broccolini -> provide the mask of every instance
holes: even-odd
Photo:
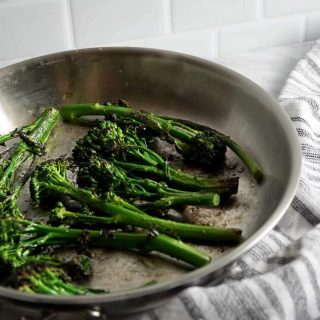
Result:
[[[259,181],[263,178],[263,173],[260,167],[242,147],[229,137],[218,131],[207,127],[198,125],[191,122],[164,116],[143,111],[139,111],[121,103],[120,104],[110,103],[103,105],[96,103],[89,103],[85,104],[75,104],[65,105],[62,109],[61,113],[66,120],[74,122],[78,122],[81,117],[87,115],[101,115],[108,116],[113,115],[117,121],[135,125],[142,124],[154,131],[162,138],[174,144],[176,148],[188,162],[201,166],[207,169],[214,169],[224,161],[225,157],[226,146],[230,148],[243,162],[256,180]]]

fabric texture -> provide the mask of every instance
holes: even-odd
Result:
[[[165,305],[143,315],[139,319],[183,320],[242,319],[278,319],[299,320],[320,318],[320,175],[320,44],[316,44],[312,49],[297,65],[290,75],[278,99],[281,105],[288,113],[299,136],[302,153],[302,171],[298,190],[290,207],[278,225],[231,268],[222,284],[214,287],[191,287]]]

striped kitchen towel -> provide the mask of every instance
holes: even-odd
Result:
[[[213,287],[191,287],[165,305],[143,315],[139,319],[183,320],[222,319],[296,319],[300,320],[320,318],[320,165],[320,44],[316,44],[303,60],[299,62],[287,81],[279,97],[279,102],[289,115],[297,131],[300,140],[303,159],[302,166],[302,173],[297,193],[288,211],[278,225],[261,241],[240,259],[227,274],[225,280],[221,285]]]

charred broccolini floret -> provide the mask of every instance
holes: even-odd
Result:
[[[103,194],[110,191],[128,200],[145,200],[152,201],[138,206],[148,210],[158,209],[166,209],[177,206],[190,205],[218,206],[220,202],[220,197],[218,193],[204,192],[191,192],[168,187],[165,182],[157,182],[153,180],[129,175],[127,171],[104,159],[99,157],[91,157],[88,162],[81,163],[77,178],[77,182],[80,187],[89,188],[98,194]]]
[[[58,195],[63,194],[70,197],[91,208],[100,215],[109,216],[112,223],[117,223],[139,227],[149,230],[157,229],[157,231],[177,236],[181,238],[206,240],[207,242],[223,244],[231,244],[238,243],[240,239],[241,233],[240,229],[214,227],[195,225],[156,218],[145,213],[139,209],[116,196],[108,193],[105,198],[100,198],[88,190],[82,188],[78,188],[67,179],[67,168],[68,164],[62,160],[47,161],[39,165],[35,170],[31,179],[30,188],[32,199],[38,204],[47,204]]]
[[[17,270],[15,275],[15,279],[14,286],[18,289],[23,292],[32,293],[38,293],[54,295],[62,295],[66,296],[77,295],[89,295],[99,293],[105,293],[106,291],[99,289],[87,288],[75,285],[70,277],[63,269],[51,266],[44,264],[35,263],[31,265],[25,265]]]
[[[137,125],[142,124],[149,128],[161,138],[166,140],[174,144],[178,152],[181,153],[185,160],[208,169],[214,169],[224,161],[225,157],[226,146],[230,148],[244,163],[257,181],[261,180],[263,176],[261,168],[242,147],[229,137],[213,129],[182,120],[163,116],[143,111],[139,111],[122,104],[109,104],[103,105],[96,103],[86,104],[77,104],[65,105],[61,111],[64,118],[69,121],[79,122],[80,117],[88,115],[102,115],[107,116],[114,115],[115,120],[120,123],[124,121],[128,124]]]
[[[3,218],[0,222],[0,262],[2,269],[2,281],[6,280],[7,284],[24,291],[36,293],[59,294],[63,295],[80,294],[86,294],[95,293],[92,289],[80,287],[72,283],[72,280],[81,280],[87,277],[91,274],[91,262],[87,257],[81,256],[67,261],[63,259],[46,254],[41,251],[44,246],[54,245],[56,243],[51,239],[54,233],[47,231],[45,225],[39,225],[27,220],[12,218]],[[66,233],[68,229],[64,229],[59,231]],[[65,241],[65,245],[70,245],[70,242]]]
[[[14,269],[21,267],[26,264],[40,263],[57,267],[60,266],[66,269],[73,274],[73,278],[79,279],[91,275],[91,264],[87,257],[81,256],[75,257],[68,261],[64,259],[47,254],[42,251],[43,247],[46,246],[55,245],[55,242],[51,242],[51,238],[57,237],[56,234],[61,235],[67,232],[67,228],[62,228],[55,230],[47,229],[44,224],[38,224],[26,219],[11,218],[0,219],[0,260],[3,265],[8,265]],[[67,241],[64,244],[69,245]]]
[[[112,162],[116,166],[136,175],[152,177],[155,180],[165,181],[171,186],[187,191],[208,191],[226,195],[237,193],[238,187],[238,178],[233,178],[222,180],[211,178],[193,176],[175,168],[170,165],[159,155],[147,147],[144,140],[138,136],[134,129],[128,128],[123,130],[114,123],[107,121],[103,121],[98,124],[98,126],[90,129],[85,137],[77,141],[76,147],[74,148],[73,153],[76,162],[81,167],[83,162],[88,162],[91,156],[97,155]]]

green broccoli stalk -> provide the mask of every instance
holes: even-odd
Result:
[[[88,162],[82,163],[77,178],[77,182],[80,187],[89,188],[98,194],[103,194],[110,191],[128,200],[147,200],[151,201],[156,200],[147,204],[148,209],[167,209],[174,206],[191,205],[219,206],[220,198],[219,194],[210,192],[190,192],[168,187],[164,182],[157,182],[153,180],[130,176],[124,169],[120,168],[100,157],[91,157]]]
[[[34,133],[35,130],[39,130],[39,126],[43,127],[43,122],[45,118],[49,118],[53,116],[53,114],[58,114],[58,111],[52,108],[48,108],[32,123],[26,126],[14,129],[14,130],[6,134],[0,135],[0,145],[5,146],[5,142],[6,142],[14,138],[18,137],[23,141],[28,144],[36,148],[38,147],[41,150],[43,146],[41,142],[36,140],[37,139]],[[58,117],[60,116],[55,116]]]
[[[19,250],[5,256],[6,260],[2,260],[7,263],[10,262],[13,267],[16,268],[27,264],[36,262],[37,257],[41,258],[37,261],[48,265],[48,261],[54,268],[57,265],[61,266],[61,262],[57,262],[45,256],[38,255],[32,256],[31,252],[39,247],[50,246],[61,246],[80,245],[89,245],[97,247],[128,250],[139,250],[145,252],[155,251],[160,252],[187,263],[195,267],[203,266],[211,261],[211,258],[206,254],[170,236],[147,232],[136,232],[132,233],[116,231],[108,233],[98,230],[88,230],[74,229],[63,226],[55,227],[37,223],[27,220],[6,219],[5,224],[11,229],[15,228],[15,233],[19,235],[20,240],[18,245]],[[11,263],[16,256],[17,251],[21,257],[20,251],[25,262],[20,264],[20,257],[15,264]]]
[[[185,160],[208,169],[214,169],[223,162],[227,145],[242,160],[256,180],[260,181],[263,176],[261,168],[245,151],[241,146],[229,137],[213,129],[198,125],[182,120],[137,110],[122,104],[111,104],[101,105],[97,103],[87,104],[77,104],[65,105],[61,110],[64,119],[74,122],[78,122],[80,117],[87,115],[103,115],[107,116],[114,115],[118,122],[124,121],[128,124],[136,125],[141,123],[155,132],[161,138],[173,143],[176,147],[177,151],[181,153]]]
[[[118,223],[139,227],[150,230],[156,229],[160,232],[178,236],[179,238],[204,240],[212,243],[223,244],[234,244],[239,242],[242,231],[238,229],[203,226],[174,222],[174,221],[160,219],[149,215],[129,204],[117,196],[110,195],[105,199],[101,199],[88,190],[82,188],[78,188],[67,179],[67,162],[60,160],[48,161],[41,164],[36,168],[31,179],[30,186],[31,196],[36,204],[47,204],[50,200],[58,195],[63,194],[86,205],[100,214],[113,217]]]
[[[15,182],[16,174],[22,164],[33,157],[37,157],[40,151],[43,152],[44,146],[49,136],[59,119],[59,111],[53,108],[49,108],[44,111],[35,122],[28,126],[21,129],[20,133],[23,133],[23,140],[9,148],[8,152],[0,159],[0,215],[8,215],[10,216],[23,217],[17,205],[17,200],[24,184],[29,176],[30,172],[28,170],[24,177]]]
[[[170,185],[188,191],[209,191],[226,195],[237,193],[238,187],[238,178],[233,178],[222,180],[211,178],[193,176],[175,168],[170,165],[159,155],[147,147],[144,140],[138,137],[135,131],[128,128],[124,131],[114,123],[108,121],[100,122],[98,126],[90,129],[85,137],[77,141],[76,147],[74,148],[73,153],[75,160],[80,167],[82,162],[88,162],[91,156],[97,155],[113,162],[117,166],[137,175],[148,175],[157,180],[165,181]]]

